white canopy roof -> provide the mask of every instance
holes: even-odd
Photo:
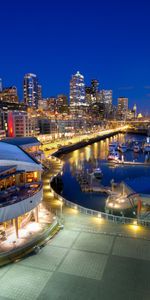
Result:
[[[36,162],[36,160],[32,159],[32,157],[25,152],[20,148],[18,146],[9,144],[4,142],[0,142],[0,165],[5,165],[14,164],[18,165],[18,166],[20,170],[21,165],[23,165],[25,169],[33,169],[33,165],[35,169],[42,169],[42,167],[40,163]]]
[[[8,144],[9,143],[0,142],[0,160],[12,160],[28,162],[35,163],[29,156],[18,147],[17,146]]]

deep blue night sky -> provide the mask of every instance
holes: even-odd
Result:
[[[65,0],[51,1],[30,1],[1,1],[0,10],[0,19],[1,31],[0,38],[1,42],[0,51],[0,76],[3,80],[5,86],[14,84],[18,87],[20,98],[22,98],[22,80],[25,73],[30,72],[37,74],[43,87],[43,93],[45,97],[59,94],[60,93],[69,93],[69,82],[71,75],[78,70],[85,76],[85,80],[88,85],[91,78],[97,78],[100,82],[102,88],[113,89],[114,100],[120,95],[129,97],[131,107],[136,101],[138,108],[142,108],[145,111],[150,110],[150,4],[148,0],[138,1],[134,4],[135,1],[100,0],[83,0],[69,1]]]

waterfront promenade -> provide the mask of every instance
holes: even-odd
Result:
[[[32,255],[11,265],[9,265],[0,269],[0,299],[21,299],[66,300],[100,300],[98,299],[106,300],[113,299],[120,300],[149,300],[150,290],[149,282],[150,270],[150,234],[147,228],[130,225],[117,224],[101,219],[79,213],[76,209],[72,209],[62,206],[61,202],[53,196],[49,188],[49,180],[51,176],[59,170],[59,163],[53,159],[51,162],[52,166],[50,171],[45,174],[43,179],[44,183],[44,196],[50,205],[53,212],[64,220],[64,228],[51,240],[47,244],[37,255]]]

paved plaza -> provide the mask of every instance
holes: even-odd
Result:
[[[6,300],[10,299],[19,300],[32,300],[36,299],[41,300],[104,300],[150,300],[150,286],[149,282],[150,274],[150,233],[148,229],[132,225],[116,224],[94,217],[81,214],[76,210],[71,208],[63,207],[61,212],[59,201],[49,192],[49,187],[45,183],[44,188],[44,197],[58,216],[63,214],[64,224],[64,228],[57,233],[38,254],[31,255],[17,262],[0,269],[0,300]],[[45,182],[49,182],[49,172],[44,177]]]
[[[91,217],[80,215],[75,215],[74,222],[70,223],[70,211],[65,211],[66,216],[64,229],[59,232],[46,246],[42,248],[38,254],[30,256],[13,264],[7,266],[0,269],[0,299],[19,299],[23,300],[34,299],[75,300],[81,300],[86,299],[90,300],[107,299],[126,300],[130,299],[143,300],[150,300],[150,287],[149,283],[150,273],[150,242],[148,239],[149,231],[145,230],[145,239],[133,231],[133,235],[123,234],[124,229],[119,226],[117,230],[121,229],[120,233],[115,231],[115,226],[112,228],[111,223],[105,225],[100,222],[95,226]],[[109,234],[108,227],[114,230],[114,233]],[[78,220],[78,228],[74,227]],[[91,231],[89,231],[89,223],[91,226]],[[81,228],[79,225],[82,218]]]

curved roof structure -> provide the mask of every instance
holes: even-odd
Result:
[[[39,140],[35,137],[16,137],[14,138],[9,138],[3,139],[0,141],[10,144],[19,146],[32,145],[30,146],[35,145],[40,145],[40,144]]]
[[[37,162],[24,151],[19,147],[15,145],[12,145],[4,142],[0,142],[0,162],[1,160],[14,161],[20,161],[34,164],[38,164],[38,162]]]

